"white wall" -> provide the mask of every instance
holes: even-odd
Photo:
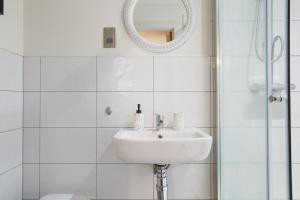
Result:
[[[142,56],[120,57],[61,57],[25,57],[24,64],[25,75],[24,112],[24,180],[23,199],[37,199],[47,194],[64,193],[78,193],[101,199],[153,199],[155,192],[152,165],[146,165],[135,163],[126,163],[116,157],[112,142],[112,138],[120,128],[132,128],[133,115],[139,102],[142,106],[145,116],[145,127],[155,127],[153,117],[155,113],[161,113],[165,115],[166,126],[170,127],[173,112],[184,112],[186,117],[186,127],[197,127],[209,133],[213,133],[213,101],[214,95],[211,77],[210,57],[200,57],[184,56],[178,57]],[[169,193],[171,199],[212,199],[214,195],[212,191],[214,163],[213,152],[207,159],[202,162],[190,164],[172,165],[169,171]],[[111,107],[113,113],[110,117],[104,113],[107,106]]]
[[[123,23],[123,8],[125,0],[38,0],[26,0],[24,6],[24,36],[25,40],[24,52],[26,56],[34,56],[38,55],[49,56],[77,56],[120,55],[124,56],[133,55],[147,55],[152,54],[137,47],[128,36]],[[211,45],[212,35],[210,18],[211,18],[211,0],[193,0],[198,14],[196,29],[192,37],[186,45],[180,49],[168,54],[171,55],[211,55]],[[117,28],[117,48],[113,49],[106,49],[102,48],[102,29],[107,26],[113,26]]]
[[[23,93],[22,94],[23,87],[23,83],[22,79],[23,75],[22,67],[23,61],[22,56],[0,49],[0,199],[11,200],[21,200],[22,196],[22,129]]]
[[[197,10],[197,27],[190,41],[178,50],[165,55],[158,55],[147,52],[135,45],[128,36],[123,25],[122,12],[125,0],[26,0],[24,7],[25,14],[24,45],[24,111],[24,168],[23,199],[37,199],[45,194],[58,193],[79,193],[102,199],[155,199],[155,191],[152,166],[134,163],[125,163],[114,156],[111,137],[121,128],[132,127],[131,118],[136,108],[136,104],[141,103],[146,117],[145,122],[147,127],[154,127],[153,115],[158,111],[166,115],[166,124],[170,125],[172,113],[178,111],[185,111],[188,127],[198,127],[210,133],[214,130],[213,106],[214,94],[211,63],[212,41],[211,0],[194,0]],[[215,159],[212,152],[208,159],[200,163],[177,165],[172,166],[169,173],[170,195],[171,199],[214,199],[214,189],[213,191]],[[106,26],[117,26],[117,49],[102,49],[102,29]],[[114,113],[110,117],[104,114],[104,109],[110,105]]]
[[[4,15],[0,15],[0,48],[2,48],[19,54],[23,54],[23,0],[4,0]]]
[[[23,0],[4,0],[4,15],[0,15],[0,200],[22,200],[22,141],[23,93],[23,59],[21,55],[23,54]]]

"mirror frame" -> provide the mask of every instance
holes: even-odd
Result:
[[[192,34],[195,26],[195,14],[194,7],[191,0],[181,0],[186,10],[187,14],[187,23],[183,32],[174,40],[170,42],[168,42],[164,44],[160,44],[149,41],[143,38],[137,31],[134,24],[134,19],[133,19],[135,7],[139,0],[127,0],[127,1],[124,8],[124,20],[125,26],[129,35],[134,42],[139,46],[143,48],[152,52],[160,53],[164,53],[169,52],[178,48],[184,44],[185,44]]]

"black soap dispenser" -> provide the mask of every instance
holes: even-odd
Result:
[[[136,130],[140,130],[144,129],[144,114],[142,112],[140,103],[139,105],[138,103],[136,113],[134,115],[134,123],[133,121],[134,129]]]

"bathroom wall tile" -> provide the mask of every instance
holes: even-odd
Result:
[[[40,68],[41,58],[39,57],[24,57],[24,91],[40,91],[40,79],[41,81],[40,74]]]
[[[184,165],[171,165],[168,171],[168,194],[170,199],[181,199],[179,200],[186,199],[184,200],[193,199],[211,199],[210,180],[210,164],[186,164]],[[153,189],[156,190],[155,185]],[[156,177],[155,180],[156,182]],[[155,195],[156,197],[156,192]]]
[[[168,127],[172,126],[173,113],[178,112],[183,112],[185,115],[185,127],[210,127],[210,92],[155,92],[155,113],[159,113],[164,115],[165,119],[165,126]]]
[[[24,164],[23,167],[23,199],[39,199],[39,164]]]
[[[98,57],[98,90],[101,91],[153,91],[153,57],[148,56],[146,57]]]
[[[155,57],[154,63],[155,79],[155,91],[210,91],[210,57]]]
[[[42,95],[42,100],[41,121],[42,127],[96,127],[96,92],[43,92]]]
[[[287,154],[286,153],[286,144],[287,136],[286,129],[284,128],[272,128],[272,149],[272,162],[275,163],[285,163]]]
[[[251,21],[225,21],[223,27],[224,27],[223,32],[223,42],[224,40],[223,47],[223,54],[226,55],[239,55],[248,56],[249,54],[249,49],[252,49],[251,53],[250,51],[251,56],[255,54],[254,50],[250,47],[250,42],[244,42],[247,41],[251,41],[252,37],[253,22]],[[263,30],[262,28],[261,31]],[[260,50],[262,49],[261,47]]]
[[[41,85],[43,91],[96,91],[96,57],[42,57],[42,66],[41,70],[42,70],[41,74],[42,78],[42,87]]]
[[[6,90],[23,91],[23,60],[22,56],[14,54],[10,52],[0,49],[0,90]]]
[[[79,194],[88,196],[92,198],[96,198],[96,164],[42,164],[40,170],[40,187],[41,196],[44,196],[48,194]]]
[[[22,114],[23,106],[23,93],[21,92],[6,92],[2,91],[1,93],[0,91],[0,132],[1,132],[13,129],[20,128],[23,126],[23,112]]]
[[[38,163],[39,161],[39,152],[40,148],[39,143],[40,135],[39,137],[40,132],[39,128],[24,128],[23,131],[24,132],[23,135],[24,139],[23,140],[23,162],[26,163]]]
[[[4,174],[0,175],[0,199],[3,200],[17,200],[22,199],[22,166],[20,166],[16,168],[11,170]]]
[[[300,128],[292,128],[292,147],[291,145],[292,149],[292,162],[295,163],[300,164],[300,153],[299,155],[300,149]]]
[[[266,166],[265,162],[261,163],[250,163],[252,164],[244,163],[227,163],[223,166],[226,171],[223,175],[223,188],[226,193],[224,193],[224,199],[241,199],[241,194],[248,199],[265,199],[266,197],[267,186],[266,173]],[[234,181],[232,180],[234,176]]]
[[[300,164],[294,164],[292,165],[293,175],[293,198],[296,199],[300,199]]]
[[[254,14],[256,9],[256,3],[252,1],[248,1],[242,2],[238,0],[228,0],[223,6],[223,12],[224,20],[247,20],[254,20],[255,18]]]
[[[248,56],[224,56],[222,60],[222,73],[224,74],[222,78],[222,86],[223,90],[228,91],[243,91],[247,92],[251,89],[251,85],[256,84],[264,84],[265,79],[266,75],[264,64],[255,56],[250,57]],[[242,66],[248,66],[246,71]]]
[[[98,128],[97,133],[97,139],[98,145],[97,143],[98,151],[97,149],[98,153],[97,152],[98,157],[97,162],[100,163],[123,163],[123,161],[118,158],[115,153],[114,148],[113,142],[113,138],[115,135],[119,130],[120,129],[114,128]]]
[[[286,164],[274,164],[271,166],[272,172],[272,183],[271,188],[272,186],[273,199],[286,199],[287,197],[288,192],[286,187],[284,187],[286,183],[287,178],[286,173],[287,171]]]
[[[22,129],[18,129],[18,130],[11,131],[3,133],[0,133],[0,174],[22,163]]]
[[[300,55],[300,40],[299,36],[300,28],[300,21],[291,21],[290,33],[291,41],[292,41],[291,43],[290,52],[291,50],[291,55]]]
[[[96,163],[96,128],[41,128],[41,156],[41,163]]]
[[[298,92],[292,92],[291,95],[291,107],[294,109],[291,109],[291,123],[292,127],[300,127],[300,107],[299,109],[300,104],[297,102],[300,102],[300,93]]]
[[[300,5],[300,1],[298,0],[293,0],[291,1],[291,5],[290,9],[291,8],[290,12],[291,16],[290,15],[291,19],[292,20],[300,20],[300,15],[299,11]]]
[[[265,107],[265,95],[258,95],[257,93],[249,92],[223,92],[223,109],[220,111],[226,113],[231,113],[231,117],[224,118],[223,123],[224,126],[229,127],[265,127],[265,123],[266,111],[265,109],[256,109]],[[255,112],[252,111],[255,110]]]
[[[291,78],[291,83],[296,85],[296,89],[292,91],[300,91],[300,81],[299,77],[300,71],[300,56],[291,56],[291,74],[290,72]]]
[[[266,131],[265,127],[258,128],[244,127],[222,127],[222,142],[225,144],[235,144],[234,146],[222,149],[222,158],[223,162],[228,163],[262,163],[266,160],[265,154],[266,156],[266,136],[265,138]],[[255,141],[255,151],[249,151],[249,149],[253,148],[253,142],[251,141]]]
[[[137,111],[137,104],[141,104],[141,108],[145,116],[145,127],[153,127],[153,93],[151,92],[102,92],[98,94],[98,127],[132,127],[133,118],[133,114]],[[106,115],[105,110],[108,106],[111,107],[112,113],[111,115]]]
[[[98,166],[98,198],[101,199],[153,199],[153,170],[152,165],[115,164],[116,165],[110,164],[102,164]]]
[[[40,95],[42,95],[38,92],[24,92],[24,127],[39,127],[40,119]]]

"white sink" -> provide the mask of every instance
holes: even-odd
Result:
[[[140,131],[126,130],[121,130],[114,136],[114,143],[117,156],[121,159],[128,162],[137,163],[160,164],[166,164],[185,163],[198,162],[206,158],[210,152],[212,144],[212,138],[209,134],[197,129],[187,129],[180,131],[176,131],[169,129],[164,129],[158,132],[157,130],[150,129]]]

